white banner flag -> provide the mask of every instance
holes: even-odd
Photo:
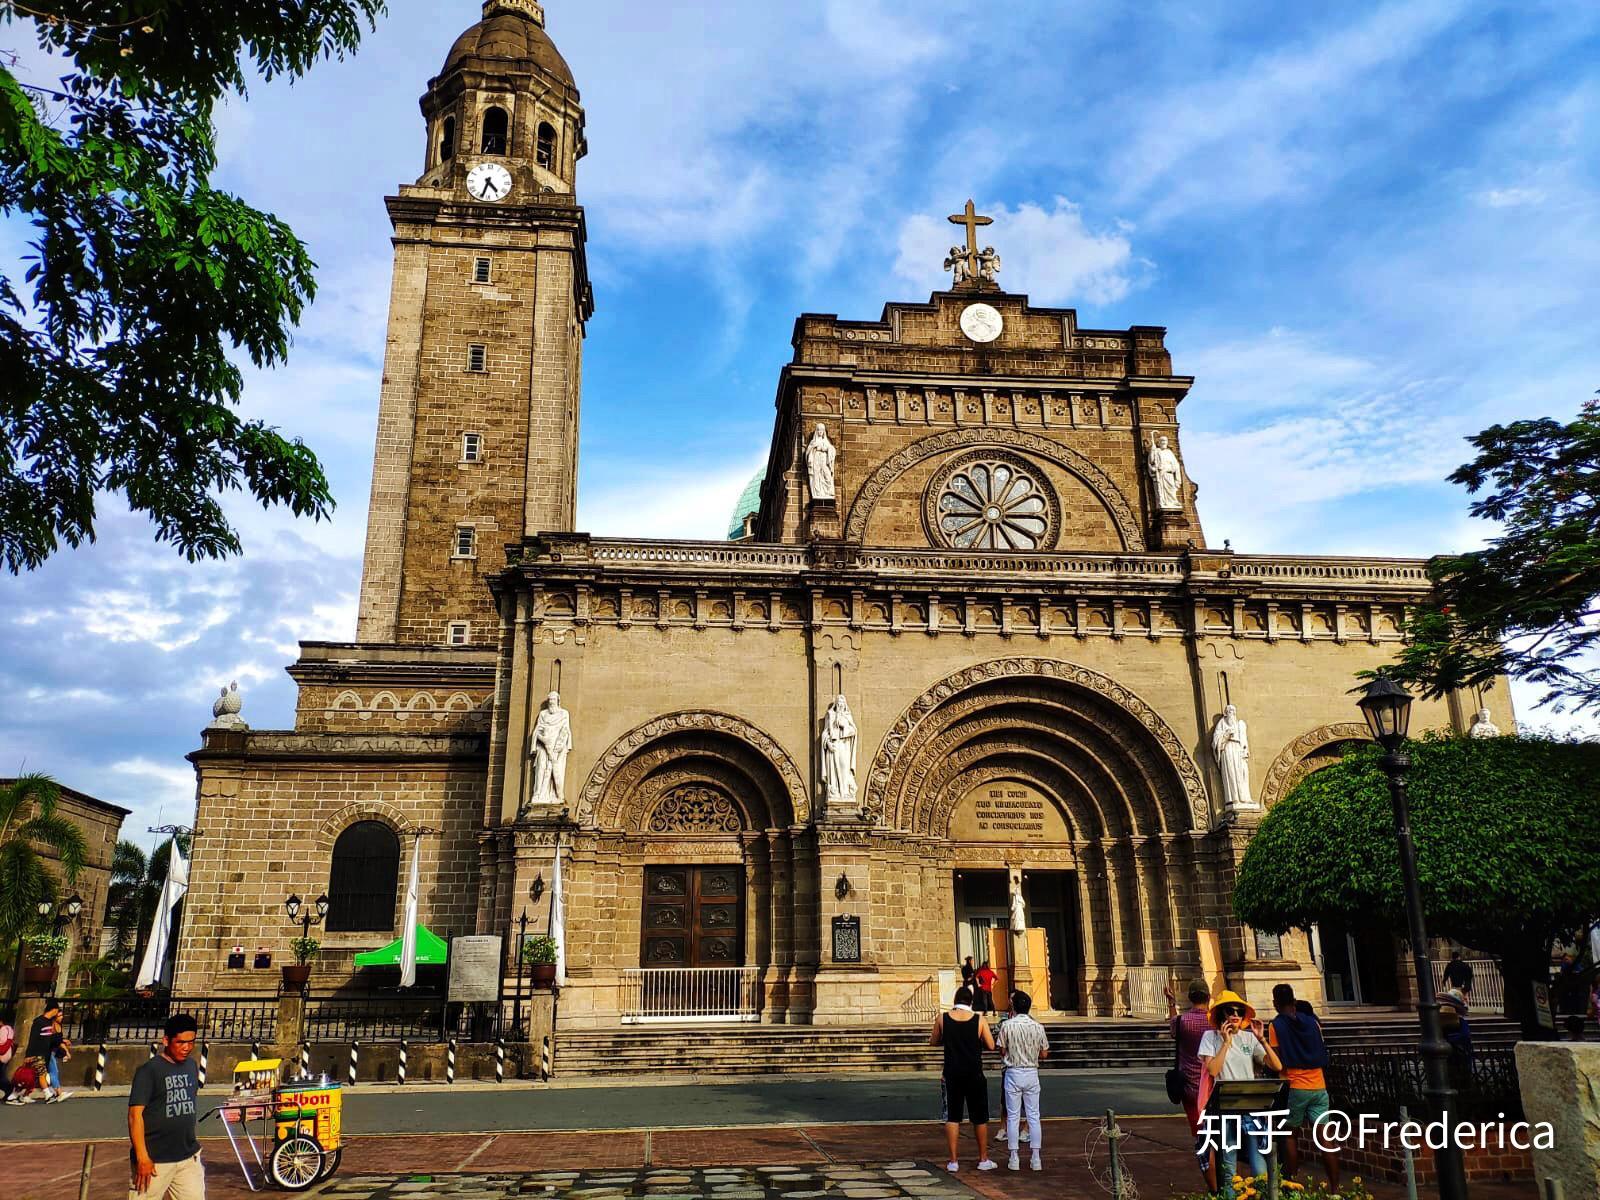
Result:
[[[188,865],[180,850],[178,842],[175,837],[171,843],[167,873],[136,980],[136,987],[143,988],[171,983],[167,972],[173,912],[186,893]]]
[[[565,956],[564,901],[562,887],[561,862],[561,851],[558,843],[556,848],[549,934],[555,941],[556,949],[556,970],[555,981],[558,987],[565,985]]]
[[[405,900],[400,967],[401,966],[400,988],[415,986],[417,965],[417,940],[420,846],[420,835],[414,838],[412,861],[410,867]]]

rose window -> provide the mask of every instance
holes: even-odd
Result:
[[[1055,525],[1052,498],[1021,461],[985,456],[960,462],[936,478],[929,499],[936,497],[929,521],[938,540],[957,549],[1009,551],[1016,550],[1034,551],[1047,545]]]

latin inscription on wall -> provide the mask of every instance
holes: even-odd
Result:
[[[1030,786],[1015,781],[1002,780],[986,783],[972,790],[955,808],[949,836],[955,841],[1002,843],[1059,843],[1069,840],[1068,828],[1055,801]]]

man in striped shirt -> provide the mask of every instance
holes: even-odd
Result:
[[[1003,1088],[1006,1105],[1006,1132],[1010,1150],[1008,1166],[1011,1171],[1021,1170],[1018,1141],[1020,1118],[1026,1115],[1031,1148],[1030,1168],[1035,1171],[1042,1171],[1039,1062],[1049,1054],[1047,1030],[1030,1016],[1031,998],[1026,992],[1014,991],[1010,998],[1011,1016],[1001,1024],[997,1045],[1004,1057]]]

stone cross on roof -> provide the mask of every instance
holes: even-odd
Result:
[[[979,250],[977,238],[977,228],[993,224],[993,217],[980,215],[976,212],[974,200],[968,199],[963,213],[952,215],[947,219],[953,224],[963,226],[966,232],[966,245],[964,250],[959,246],[953,247],[944,265],[946,269],[954,271],[955,284],[970,283],[976,285],[983,283],[998,285],[996,277],[1000,268],[999,257],[991,246]]]

